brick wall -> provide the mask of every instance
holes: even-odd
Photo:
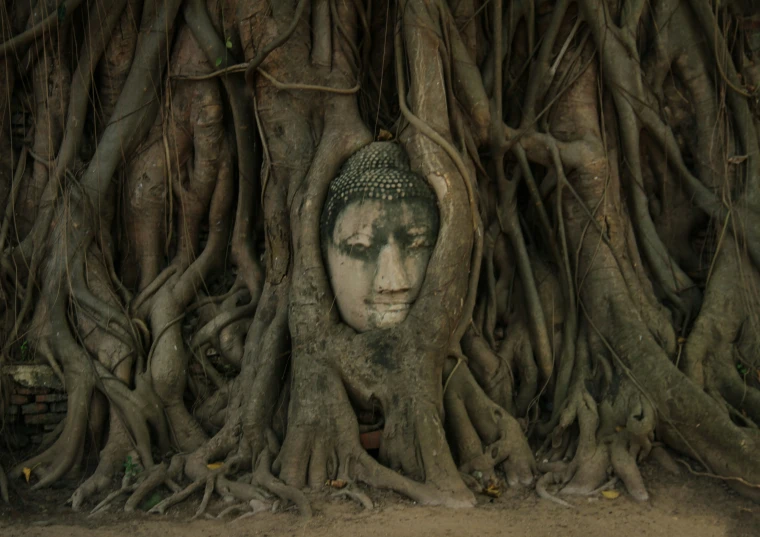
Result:
[[[25,449],[32,448],[41,444],[45,435],[55,430],[66,416],[67,406],[67,396],[60,384],[42,379],[38,376],[31,376],[22,370],[20,374],[10,374],[10,405],[5,408],[5,430],[6,436],[12,449]],[[24,383],[16,382],[17,377]],[[38,368],[45,366],[26,366]],[[25,366],[13,366],[18,369]],[[2,372],[8,374],[7,370]]]

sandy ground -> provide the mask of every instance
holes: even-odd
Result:
[[[161,516],[142,513],[126,514],[114,509],[90,519],[83,513],[74,513],[63,504],[71,491],[65,488],[36,494],[19,489],[12,506],[0,506],[0,537],[58,536],[63,537],[173,537],[312,536],[317,537],[394,536],[405,537],[486,536],[639,537],[760,537],[760,506],[737,496],[716,481],[687,474],[677,477],[664,474],[656,465],[648,464],[643,470],[652,497],[648,503],[636,503],[624,493],[613,500],[600,496],[589,498],[569,498],[574,508],[568,509],[540,499],[531,491],[507,491],[497,500],[481,496],[478,508],[462,510],[420,507],[393,494],[368,491],[376,505],[372,511],[365,511],[353,502],[319,493],[311,495],[315,515],[307,520],[292,511],[260,514],[242,521],[190,519],[199,503],[199,495]],[[220,502],[210,505],[209,512],[217,514],[225,505]]]

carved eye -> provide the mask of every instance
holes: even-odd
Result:
[[[370,250],[370,246],[365,244],[359,243],[354,243],[349,246],[351,254],[358,255],[366,254]]]

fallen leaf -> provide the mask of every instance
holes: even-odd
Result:
[[[500,496],[502,492],[500,488],[496,485],[492,484],[488,484],[490,485],[484,489],[484,493],[489,496],[495,498],[501,497]]]
[[[29,483],[32,470],[31,468],[25,467],[22,470],[23,473],[25,477],[27,483]]]
[[[332,488],[341,489],[347,486],[347,482],[344,480],[337,479],[339,480],[328,480],[325,485],[332,487]]]
[[[216,463],[211,463],[207,464],[207,468],[211,470],[215,470],[220,468],[224,465],[223,464],[222,462],[214,462]]]
[[[393,139],[393,134],[387,130],[381,129],[377,137],[378,141],[388,141]]]
[[[748,155],[736,155],[728,158],[728,162],[731,164],[739,164],[744,161],[748,158]]]
[[[615,490],[604,490],[606,491],[602,491],[602,494],[605,498],[610,499],[615,499],[619,497],[621,493]]]

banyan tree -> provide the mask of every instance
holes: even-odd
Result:
[[[13,501],[13,486],[47,487],[75,475],[81,479],[70,501],[75,509],[119,502],[130,511],[158,487],[169,488],[159,512],[199,490],[202,511],[216,495],[258,505],[275,500],[311,512],[305,491],[347,484],[353,497],[366,502],[366,486],[393,490],[420,503],[470,507],[479,493],[526,485],[553,500],[591,492],[616,477],[636,500],[649,498],[637,465],[650,457],[671,470],[682,456],[746,494],[757,498],[760,482],[760,19],[751,1],[629,0],[1,0],[0,10],[0,363],[30,360],[53,367],[68,394],[68,416],[33,455],[0,472],[2,498]]]

